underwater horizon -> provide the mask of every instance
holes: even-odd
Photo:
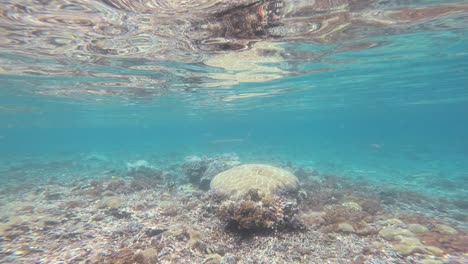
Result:
[[[172,1],[156,0],[134,1],[113,0],[97,1],[0,1],[0,225],[0,263],[467,263],[468,235],[468,1],[293,0],[235,1],[228,0]],[[213,178],[242,164],[266,164],[293,174],[298,178],[292,194],[283,191],[266,195],[247,192],[244,197],[223,197],[210,183]]]

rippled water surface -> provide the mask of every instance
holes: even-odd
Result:
[[[326,149],[340,149],[358,142],[381,145],[387,140],[399,144],[417,144],[441,149],[464,148],[468,97],[468,1],[462,1],[296,0],[285,1],[215,0],[183,1],[132,1],[120,0],[90,1],[39,1],[1,1],[0,34],[0,114],[2,129],[0,139],[4,153],[37,149],[47,151],[55,148],[68,149],[89,144],[94,148],[147,142],[166,144],[166,149],[181,145],[197,151],[215,146],[228,151],[235,149],[250,152],[251,148],[280,147],[277,154],[298,153],[306,158],[315,149],[314,142]],[[87,128],[86,132],[53,130],[57,128]],[[36,127],[53,129],[47,132],[35,131]],[[95,127],[111,130],[91,132]],[[134,132],[155,127],[155,131]],[[116,136],[113,140],[107,140],[109,134]],[[64,143],[56,138],[67,138]]]
[[[279,106],[291,109],[304,109],[380,103],[391,104],[421,104],[458,101],[464,101],[468,99],[463,87],[452,87],[448,84],[466,79],[468,3],[463,1],[370,1],[329,0],[253,1],[248,0],[146,1],[107,0],[103,1],[1,1],[0,34],[0,73],[2,93],[8,96],[42,96],[47,100],[57,98],[83,98],[91,100],[121,100],[132,103],[174,96],[184,105],[197,108],[242,109],[263,106],[271,109]],[[28,106],[5,105],[0,111],[32,111]],[[444,80],[444,85],[435,85],[428,89],[428,79],[435,74],[441,77],[436,81]],[[368,95],[375,100],[364,100]]]
[[[221,263],[266,263],[467,263],[468,177],[468,0],[16,0],[0,0],[0,263]],[[280,197],[260,201],[259,191],[251,190],[245,195],[245,208],[226,218],[215,217],[230,211],[210,187],[211,178],[234,165],[260,162],[282,168],[298,176],[294,204]],[[234,222],[275,231],[245,240],[225,230]],[[275,226],[286,223],[302,231],[279,233]],[[290,221],[297,210],[304,223]]]
[[[406,147],[417,153],[432,152],[431,160],[441,160],[436,169],[465,174],[466,148],[466,121],[468,97],[468,1],[353,1],[345,0],[235,1],[231,0],[167,1],[135,1],[117,0],[95,1],[43,1],[2,1],[0,23],[0,143],[5,154],[29,152],[92,151],[118,148],[146,154],[148,143],[159,150],[191,152],[236,151],[255,157],[254,151],[301,160],[320,159],[339,160],[341,155],[345,163],[360,164],[353,159],[361,156],[369,167],[389,163],[385,157],[375,161],[372,150],[384,146],[398,158]],[[428,164],[407,167],[425,168]]]

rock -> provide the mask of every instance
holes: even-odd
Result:
[[[147,161],[143,160],[138,160],[138,161],[131,163],[127,163],[127,174],[135,179],[143,179],[162,180],[163,178],[163,171],[160,170],[150,165]],[[114,183],[115,187],[122,187]],[[108,188],[109,190],[113,190],[114,189]]]
[[[326,214],[323,212],[313,212],[315,211],[304,213],[298,217],[306,226],[316,226],[321,225],[326,222],[325,221],[322,217]]]
[[[84,158],[83,160],[87,162],[105,162],[109,161],[109,158],[106,156],[102,154],[96,153],[91,153],[85,157]]]
[[[199,240],[195,240],[189,239],[186,246],[188,249],[195,250],[201,252],[203,252],[204,248],[206,250],[207,247],[206,246],[203,242]]]
[[[116,194],[114,192],[107,190],[103,192],[102,195],[103,196],[116,196]]]
[[[187,231],[190,239],[195,240],[201,240],[202,238],[202,234],[200,232],[196,230],[191,228],[192,229],[188,229]]]
[[[307,179],[313,181],[320,182],[320,181],[319,177],[318,179],[319,173],[317,170],[308,168],[301,168],[303,167],[299,168],[293,173],[300,179]]]
[[[132,249],[128,248],[122,248],[116,253],[118,254],[113,254],[108,256],[104,256],[99,262],[100,263],[108,263],[119,264],[136,263],[138,258],[135,257],[137,256]]]
[[[362,211],[362,208],[358,203],[354,202],[346,202],[341,205],[348,208],[350,208],[352,210],[356,212],[358,212]]]
[[[52,226],[60,224],[60,221],[56,219],[48,218],[46,219],[42,219],[39,221],[39,225],[43,227],[44,228],[49,227],[47,226]]]
[[[202,234],[198,231],[194,229],[190,228],[187,230],[188,238],[189,236],[189,240],[187,243],[187,247],[191,249],[201,249],[206,248],[205,244],[204,246],[201,240],[202,238]]]
[[[300,254],[296,252],[292,252],[294,253],[290,254],[291,259],[295,261],[300,261],[302,259]]]
[[[1,223],[0,221],[0,235],[1,235],[10,228],[11,228],[11,226],[4,223]]]
[[[227,264],[237,264],[237,258],[233,255],[229,255],[227,254],[223,257],[223,261]]]
[[[405,256],[410,255],[416,253],[421,253],[423,254],[428,253],[424,246],[419,240],[419,239],[412,237],[402,237],[399,243],[393,246],[396,252]]]
[[[434,230],[435,230],[443,234],[451,235],[455,235],[459,232],[457,230],[449,226],[441,224],[437,224],[435,225],[434,226]]]
[[[127,170],[129,171],[137,169],[144,167],[149,168],[151,168],[150,164],[147,161],[143,160],[137,160],[139,161],[131,162],[126,163]]]
[[[124,230],[125,233],[138,233],[144,228],[144,224],[141,223],[137,221],[132,221],[128,223],[124,225],[123,225],[121,229]]]
[[[170,216],[174,216],[178,214],[181,209],[181,208],[177,203],[170,201],[161,201],[159,204],[160,209],[162,214],[165,215]]]
[[[154,263],[158,263],[158,253],[156,249],[152,248],[147,248],[139,252],[135,255],[135,259],[136,263],[149,264]]]
[[[3,232],[2,236],[6,238],[8,239],[6,240],[12,240],[25,234],[24,233],[23,231],[15,230],[11,230],[13,231],[9,231]]]
[[[92,217],[91,218],[92,221],[103,221],[101,220],[105,219],[106,216],[102,214],[97,214],[99,215],[96,215]]]
[[[379,230],[375,227],[367,225],[364,225],[366,226],[360,228],[356,231],[356,235],[357,234],[361,236],[366,236],[373,235],[379,233]]]
[[[220,264],[222,260],[222,257],[218,254],[213,254],[211,255],[204,260],[203,263],[208,264]]]
[[[349,233],[354,233],[355,231],[354,227],[351,224],[347,223],[342,223],[338,224],[337,230],[338,232]]]
[[[402,221],[396,218],[391,218],[393,219],[382,220],[384,221],[379,221],[380,224],[385,225],[398,226],[402,226],[405,224]]]
[[[76,208],[83,207],[85,206],[85,202],[77,200],[70,200],[72,201],[68,201],[63,204],[63,208],[64,207],[68,209],[72,209]]]
[[[170,246],[166,246],[161,249],[160,249],[157,257],[159,258],[157,259],[160,259],[167,256],[170,258],[173,252],[174,252],[174,248]],[[165,263],[173,263],[171,262],[162,262]]]
[[[379,232],[379,236],[383,237],[386,240],[390,241],[397,240],[401,237],[414,237],[414,234],[410,231],[406,229],[393,227],[385,227]]]
[[[296,247],[298,246],[294,247],[294,250],[295,252],[300,254],[301,255],[311,255],[313,253],[313,249],[305,247]]]
[[[230,197],[239,197],[245,195],[252,189],[257,190],[260,196],[273,195],[281,193],[281,192],[294,191],[299,188],[299,183],[297,178],[291,173],[282,169],[268,165],[260,164],[246,164],[231,168],[216,175],[211,182],[211,189],[219,194]]]
[[[409,224],[407,228],[409,230],[413,233],[418,234],[428,232],[428,228],[422,225],[418,224]]]
[[[116,209],[122,206],[122,200],[120,197],[116,196],[112,196],[104,198],[102,200],[98,202],[97,207],[99,209],[105,208]]]
[[[182,167],[183,172],[192,184],[198,185],[200,180],[207,168],[207,160],[197,156],[190,156],[186,157]]]
[[[58,192],[54,192],[56,193],[46,193],[44,198],[47,200],[58,200],[63,198],[63,194]]]
[[[106,191],[101,195],[106,196],[116,195],[113,193],[120,193],[124,191],[126,187],[126,185],[124,181],[120,179],[113,179],[107,184]]]
[[[114,217],[118,219],[129,218],[131,217],[131,213],[121,210],[114,208],[110,208],[106,213],[109,215]]]
[[[215,175],[216,176],[219,173],[228,169],[232,167],[232,166],[227,165],[224,161],[220,160],[215,160],[209,163],[208,162],[208,166],[206,170],[200,179],[200,183],[199,184],[201,189],[208,190],[210,186],[211,181]]]
[[[27,204],[19,206],[16,208],[17,213],[18,212],[27,212],[31,213],[34,212],[35,208],[35,206],[30,204]]]
[[[223,154],[225,155],[216,156],[212,158],[205,157],[191,156],[186,157],[182,169],[184,173],[191,183],[197,186],[202,189],[207,190],[209,189],[212,178],[216,175],[221,172],[229,169],[240,164],[238,156],[234,154]]]
[[[427,258],[420,260],[420,263],[423,264],[443,264],[444,262],[439,260]]]
[[[152,237],[163,233],[164,232],[168,230],[169,229],[164,228],[154,227],[152,228],[148,228],[145,230],[145,234],[149,237]]]
[[[426,249],[436,256],[442,256],[446,253],[443,250],[437,247],[433,246],[427,246]]]

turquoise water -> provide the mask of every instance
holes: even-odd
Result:
[[[466,197],[466,178],[468,174],[468,125],[465,121],[467,113],[465,104],[443,104],[402,107],[370,107],[310,110],[306,111],[279,111],[269,110],[217,113],[198,111],[197,116],[168,114],[163,112],[164,118],[152,116],[165,110],[141,106],[123,107],[115,106],[107,110],[96,109],[90,110],[81,106],[42,102],[48,109],[53,105],[72,108],[66,112],[22,113],[4,113],[2,117],[15,125],[2,129],[2,162],[7,168],[12,162],[38,159],[43,161],[52,160],[75,159],[95,152],[120,161],[122,165],[131,160],[168,157],[174,162],[180,162],[187,155],[213,155],[221,153],[236,153],[245,161],[260,161],[274,163],[290,161],[296,165],[312,167],[324,172],[353,177],[363,177],[369,181],[401,188],[407,188],[433,195]],[[137,111],[143,120],[131,120]],[[164,111],[171,111],[170,106]],[[141,116],[147,116],[147,121]]]
[[[367,180],[444,196],[466,196],[466,178],[468,174],[468,73],[468,33],[465,28],[447,31],[427,31],[378,38],[388,44],[366,50],[347,51],[334,50],[337,44],[279,43],[290,51],[304,52],[327,51],[322,59],[303,62],[281,62],[286,69],[294,68],[290,75],[274,80],[253,83],[249,82],[218,88],[203,88],[203,84],[194,84],[197,90],[190,92],[168,91],[162,96],[132,97],[131,90],[121,96],[77,95],[38,95],[34,92],[58,89],[65,93],[70,86],[83,83],[82,76],[67,75],[62,77],[46,74],[39,76],[24,74],[3,74],[1,88],[1,143],[2,163],[6,166],[13,161],[27,158],[52,159],[89,153],[101,153],[124,162],[136,157],[159,156],[173,156],[175,161],[191,154],[205,155],[234,152],[246,161],[289,161],[296,164],[351,177],[363,177]],[[225,97],[253,93],[270,93],[263,96],[226,101]],[[126,75],[125,68],[103,67],[97,71]],[[2,57],[12,61],[26,62],[25,57],[2,53]],[[452,181],[448,189],[436,184],[445,181]],[[307,73],[316,69],[327,69],[322,72]],[[97,85],[104,85],[98,80],[90,80]],[[359,41],[376,41],[372,38]],[[85,63],[78,67],[88,67]]]
[[[120,248],[130,248],[139,254],[142,249],[153,249],[153,261],[124,263],[219,263],[208,259],[226,243],[222,263],[227,263],[231,252],[242,263],[348,263],[357,256],[365,258],[352,263],[417,263],[428,256],[445,264],[466,259],[468,180],[468,1],[381,1],[377,0],[257,1],[246,0],[154,1],[14,1],[0,0],[0,230],[0,263],[21,263],[118,263]],[[223,229],[224,225],[213,213],[222,207],[217,197],[192,181],[186,170],[192,155],[227,164],[219,155],[237,155],[241,164],[260,163],[273,165],[297,174],[306,171],[314,173],[299,178],[301,189],[295,198],[308,231],[261,237],[256,241],[240,242]],[[426,225],[430,233],[412,234],[428,246],[439,246],[445,254],[430,253],[424,248],[408,253],[393,246],[398,242],[380,233],[389,226],[409,229],[410,224]],[[184,251],[191,235],[160,237],[158,232],[176,233],[173,224],[203,233],[204,250]],[[275,251],[272,237],[290,245],[277,261],[259,255]],[[297,243],[313,250],[297,258],[291,257]],[[340,231],[340,211],[351,213],[344,218],[353,231]],[[165,252],[164,243],[179,257],[171,260]],[[333,215],[319,224],[310,216],[325,215]],[[104,204],[109,197],[118,200],[116,208]],[[168,208],[179,208],[175,214],[165,212]],[[367,231],[359,233],[365,219]],[[442,222],[456,230],[438,226]],[[430,236],[443,236],[440,241]]]

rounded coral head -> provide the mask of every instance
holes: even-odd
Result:
[[[219,173],[212,180],[210,186],[212,190],[218,194],[230,197],[240,197],[246,194],[251,190],[257,190],[261,196],[276,195],[285,192],[296,191],[299,187],[299,182],[296,176],[286,170],[269,165],[261,164],[244,164]]]

